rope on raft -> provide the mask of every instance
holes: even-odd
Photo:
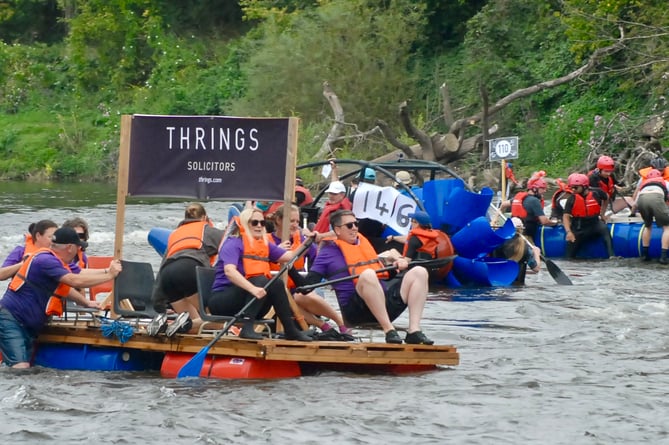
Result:
[[[130,325],[124,322],[117,320],[111,320],[107,318],[102,319],[101,330],[103,335],[109,338],[115,335],[119,340],[122,344],[127,342],[134,334],[134,328]]]

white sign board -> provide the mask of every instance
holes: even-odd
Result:
[[[498,138],[489,140],[489,161],[498,161],[510,159],[518,159],[518,137],[514,137]]]
[[[401,234],[407,234],[410,229],[410,219],[407,214],[414,212],[416,208],[416,202],[411,198],[402,194],[393,187],[381,187],[363,182],[357,187],[354,198],[352,209],[357,218],[366,218],[379,221],[390,227]]]

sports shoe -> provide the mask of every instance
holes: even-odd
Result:
[[[167,327],[167,313],[161,313],[156,315],[146,327],[146,331],[149,336],[155,336],[165,331]]]
[[[433,345],[434,341],[425,336],[425,334],[421,331],[417,331],[412,333],[407,333],[405,340],[405,343],[410,344],[416,344]]]
[[[393,329],[385,333],[385,339],[386,343],[395,344],[402,344],[403,340],[395,329]]]
[[[318,334],[315,338],[316,340],[321,341],[341,341],[343,340],[340,333],[338,332],[334,329],[329,329],[327,330],[322,332]]]
[[[353,342],[357,341],[356,337],[355,337],[348,332],[344,333],[343,332],[339,334],[341,340],[349,342]]]
[[[188,330],[192,324],[188,312],[181,312],[177,317],[174,322],[169,325],[166,330],[166,336],[172,338],[177,332],[182,333]]]

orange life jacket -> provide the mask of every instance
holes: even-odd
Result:
[[[576,218],[580,218],[591,217],[599,215],[601,211],[601,206],[598,201],[594,197],[592,191],[589,191],[585,197],[580,194],[574,194],[575,198],[574,204],[572,208],[571,216]]]
[[[26,233],[25,238],[24,257],[27,255],[32,254],[39,250],[37,246],[35,244],[32,235]]]
[[[551,209],[561,209],[559,202],[565,193],[573,193],[573,190],[569,186],[559,179],[556,182],[558,186],[558,190],[554,193],[551,199]]]
[[[166,254],[167,258],[171,257],[179,251],[191,249],[196,250],[202,249],[204,236],[205,227],[211,225],[209,221],[193,221],[181,225],[170,234],[167,245]],[[210,256],[210,264],[213,265],[216,259],[216,255]]]
[[[344,257],[350,275],[357,275],[367,269],[371,269],[376,270],[380,269],[384,266],[378,257],[376,252],[371,244],[364,236],[358,235],[359,244],[353,244],[337,239],[334,241],[340,249]],[[378,274],[379,279],[384,279],[389,277],[389,273],[386,271]],[[357,279],[353,279],[354,283],[357,283]]]
[[[523,220],[527,219],[528,215],[527,211],[523,205],[524,200],[530,195],[527,191],[523,191],[516,194],[513,199],[511,205],[511,216],[516,217],[523,219]],[[544,206],[544,200],[545,199],[541,198],[541,203],[542,209]]]
[[[17,273],[15,274],[8,287],[13,291],[17,291],[26,283],[31,284],[27,279],[32,262],[38,255],[45,254],[50,254],[59,259],[64,268],[70,271],[69,266],[62,261],[51,249],[41,248],[32,254],[25,260]],[[62,299],[67,296],[71,288],[70,286],[63,283],[60,283],[55,290],[46,305],[45,312],[47,316],[56,315],[61,316],[63,312],[63,303]]]
[[[313,198],[311,194],[309,189],[303,186],[296,185],[295,187],[295,191],[296,195],[299,192],[303,194],[304,198],[304,199],[299,205],[301,206],[305,206],[310,204],[313,203]]]
[[[413,237],[417,237],[421,241],[422,245],[416,252],[423,252],[429,254],[432,258],[436,258],[437,252],[437,248],[439,244],[437,240],[439,232],[436,230],[417,227],[409,232],[407,236],[407,241],[404,246],[403,253],[405,257],[408,250],[408,241]]]
[[[647,174],[653,169],[655,169],[651,166],[648,167],[644,168],[643,168],[638,171],[639,175],[641,176],[642,180],[647,178]],[[662,172],[662,176],[664,180],[669,181],[669,167],[665,167],[663,171]]]
[[[612,198],[613,194],[615,191],[615,181],[612,174],[607,178],[603,178],[593,170],[588,175],[589,179],[596,177],[598,180],[596,187],[597,187],[604,191],[607,195],[608,199]]]
[[[299,230],[297,230],[291,235],[292,243],[290,249],[292,251],[296,251],[302,243],[302,242]],[[303,270],[305,262],[303,255],[294,262],[294,268],[297,270]],[[271,262],[270,265],[270,271],[279,271],[281,266],[277,263]],[[293,289],[291,288],[297,287],[293,280],[288,276],[286,281],[288,288]],[[267,234],[267,240],[273,244],[276,244],[276,240],[272,234]]]
[[[243,241],[243,246],[244,252],[242,256],[243,266],[246,278],[263,275],[269,278],[271,275],[270,271],[269,248],[267,241],[264,239],[257,239],[246,235],[246,232],[242,225],[238,223],[240,236]]]
[[[664,193],[664,200],[667,201],[669,200],[669,193],[667,189],[665,179],[661,177],[654,178],[648,179],[647,177],[642,179],[642,181],[639,190],[641,190],[646,187],[652,185],[661,187]]]

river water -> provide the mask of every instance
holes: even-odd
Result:
[[[466,290],[433,289],[425,310],[423,330],[440,344],[454,344],[460,352],[461,365],[421,374],[398,376],[329,372],[314,376],[275,381],[166,380],[156,374],[61,371],[36,368],[19,372],[0,368],[0,443],[23,444],[50,443],[99,443],[122,444],[160,443],[187,444],[269,443],[438,444],[554,444],[669,443],[668,401],[669,359],[667,270],[656,264],[642,264],[633,258],[604,261],[555,261],[573,280],[574,286],[558,286],[545,269],[537,276],[528,276],[526,287]],[[4,256],[19,243],[30,222],[49,217],[59,223],[74,215],[84,217],[91,224],[90,254],[112,254],[116,204],[114,188],[88,185],[51,186],[3,183],[0,187],[0,255]],[[145,237],[151,227],[174,227],[183,215],[185,203],[129,200],[126,210],[124,257],[159,264],[159,256],[149,247]],[[208,212],[217,222],[226,220],[226,203],[207,203]]]

